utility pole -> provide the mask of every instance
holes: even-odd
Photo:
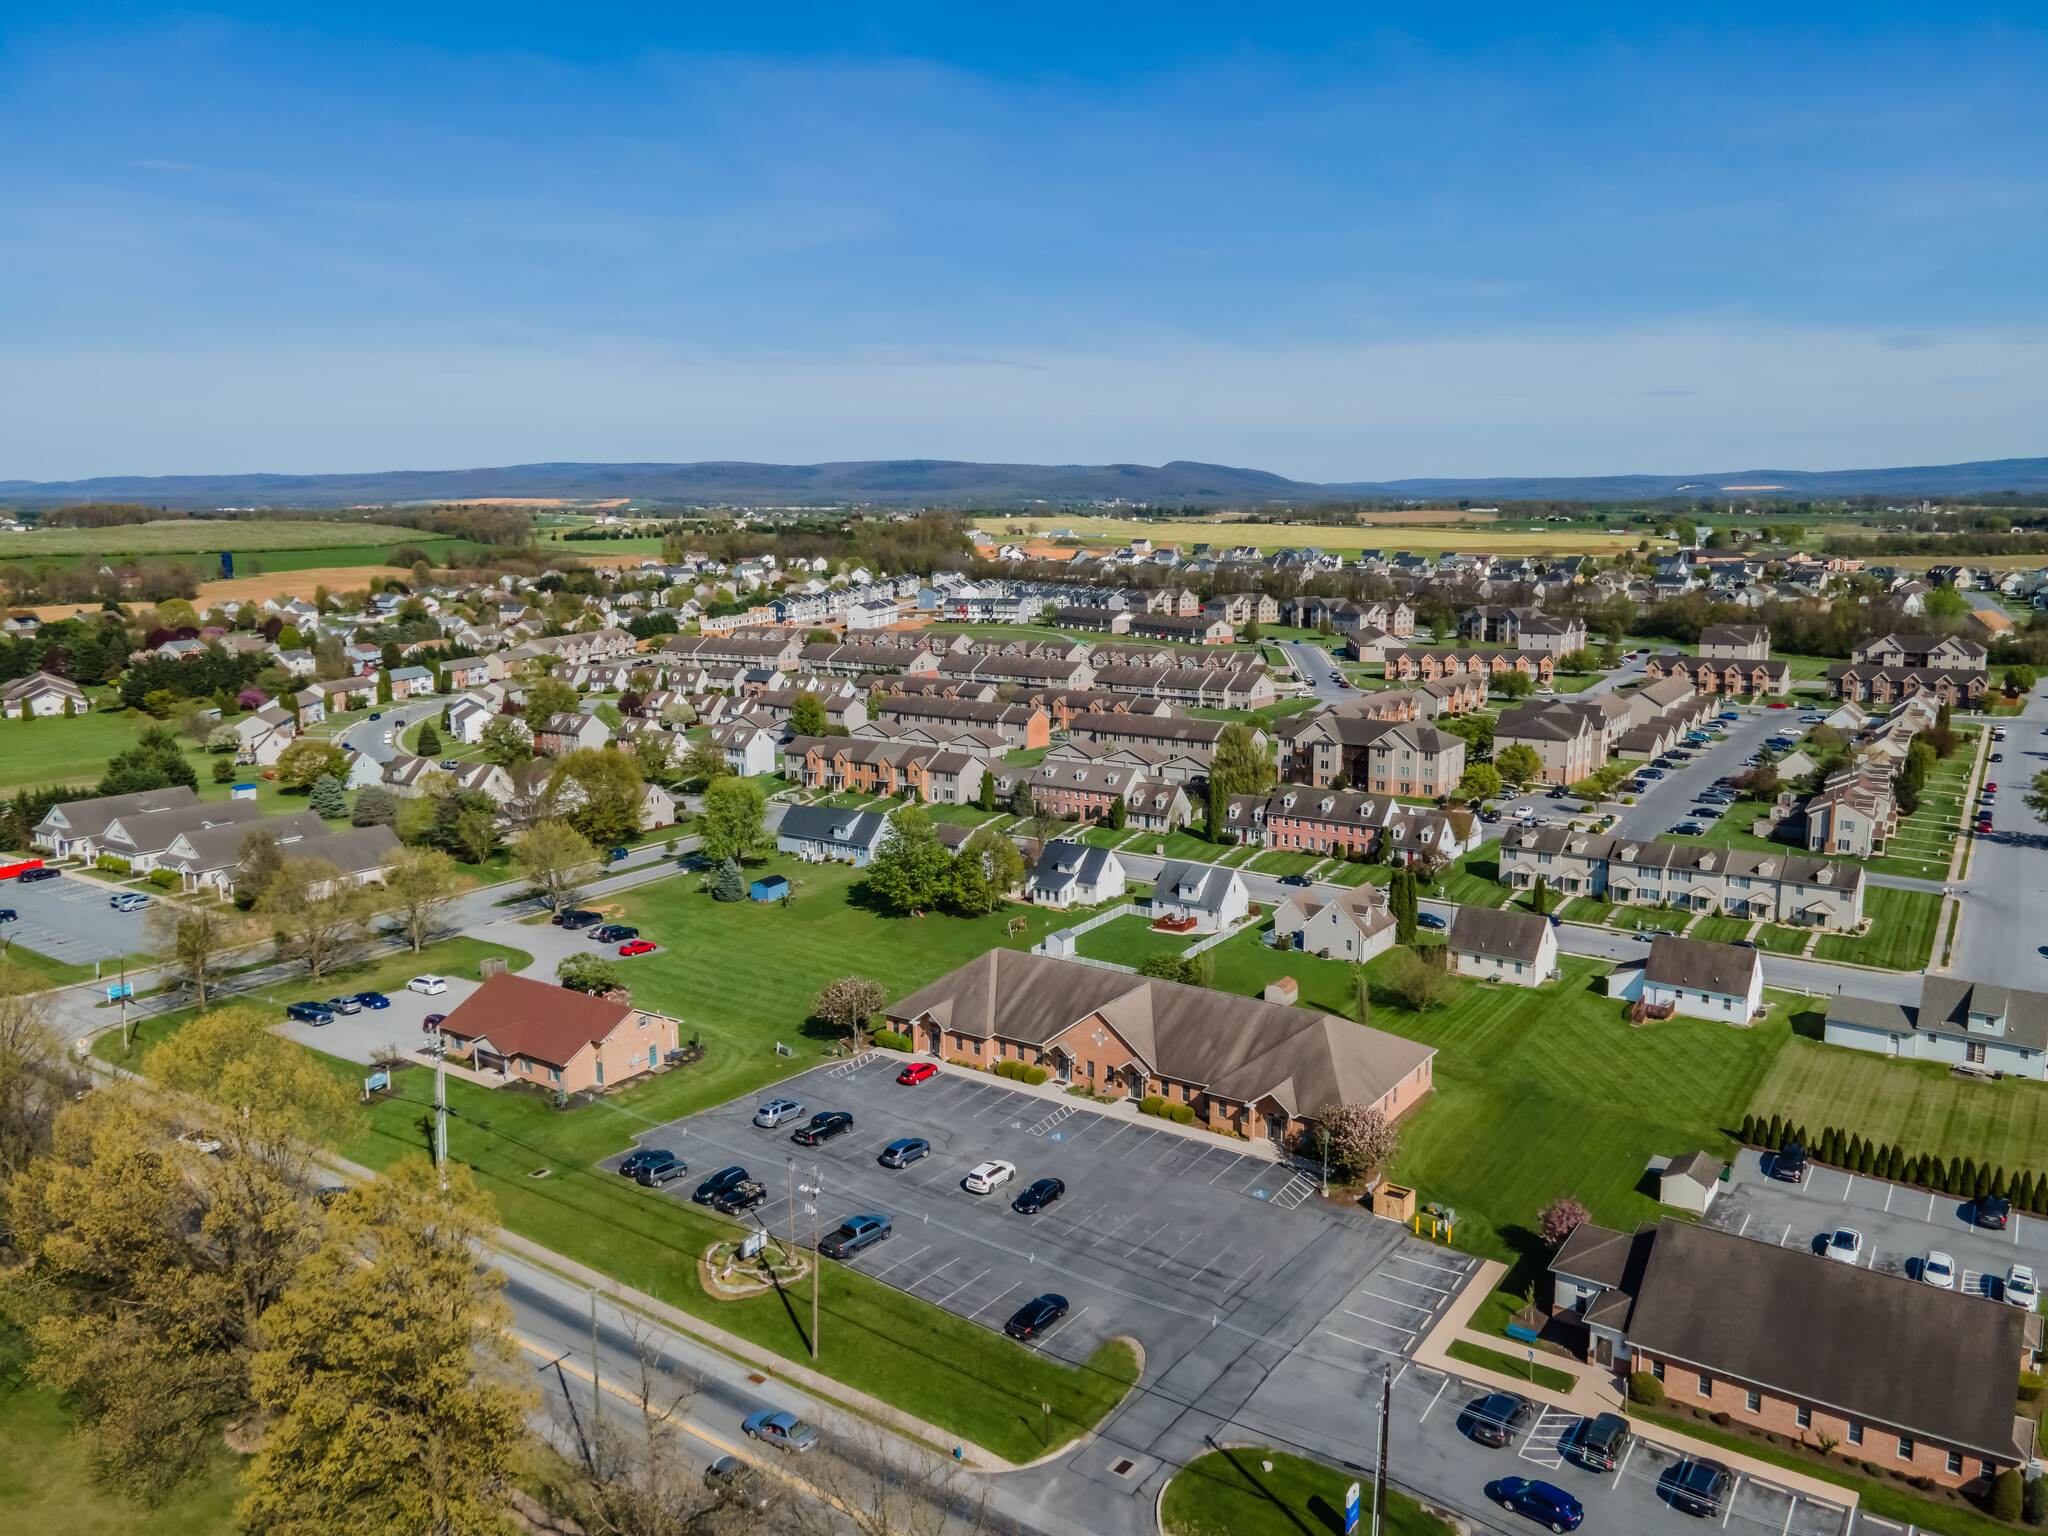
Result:
[[[797,1192],[797,1180],[794,1157],[786,1157],[786,1167],[789,1211],[787,1247],[793,1250],[797,1245],[797,1232],[795,1196]]]
[[[819,1210],[822,1200],[822,1179],[819,1165],[814,1164],[812,1173],[813,1181],[811,1213],[812,1217],[813,1281],[813,1325],[811,1333],[812,1356],[814,1360],[820,1357],[819,1326],[822,1273],[819,1250]]]
[[[599,1338],[597,1313],[598,1293],[596,1287],[590,1289],[591,1313],[592,1385],[593,1392],[591,1438],[593,1472],[597,1471],[597,1448],[599,1443],[598,1430],[601,1411]]]
[[[121,1008],[121,1015],[125,1055],[131,1047],[128,1010],[128,991],[125,974],[125,952],[121,960],[121,977],[119,985]]]
[[[440,1174],[440,1188],[444,1192],[448,1189],[447,1168],[447,1110],[445,1080],[445,1034],[438,1024],[435,1035],[435,1161]],[[593,1299],[593,1337],[595,1332],[595,1305]]]
[[[1326,1200],[1329,1195],[1329,1186],[1328,1177],[1329,1171],[1328,1154],[1329,1132],[1326,1121],[1322,1127],[1322,1195]]]
[[[1372,1519],[1372,1536],[1381,1536],[1388,1462],[1392,1371],[1389,1365],[1383,1368],[1383,1399],[1381,1408],[1373,1494]]]

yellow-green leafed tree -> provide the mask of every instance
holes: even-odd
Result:
[[[396,1164],[382,1180],[344,1192],[326,1209],[321,1246],[301,1263],[289,1287],[264,1320],[264,1343],[251,1368],[254,1396],[270,1420],[265,1445],[247,1471],[239,1517],[245,1528],[282,1536],[379,1536],[398,1531],[470,1536],[508,1531],[504,1510],[537,1394],[520,1383],[500,1272],[480,1268],[476,1250],[496,1224],[492,1201],[474,1188],[467,1168],[451,1167],[445,1193],[433,1168],[416,1156]]]

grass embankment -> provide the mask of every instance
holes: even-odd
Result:
[[[1815,959],[1841,961],[1899,970],[1917,970],[1928,964],[1936,935],[1942,898],[1936,893],[1867,886],[1863,893],[1864,913],[1871,923],[1870,933],[1860,936],[1828,934],[1818,939],[1813,952]]]
[[[1372,1481],[1298,1456],[1262,1448],[1233,1447],[1207,1453],[1178,1472],[1163,1491],[1159,1520],[1170,1536],[1313,1536],[1317,1532],[1342,1533],[1347,1489],[1356,1480],[1361,1486],[1361,1512],[1370,1508]],[[1451,1536],[1452,1527],[1424,1511],[1417,1500],[1390,1488],[1382,1530],[1394,1536]]]

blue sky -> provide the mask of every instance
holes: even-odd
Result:
[[[1073,462],[1213,459],[1309,478],[1848,467],[2048,453],[2048,41],[2037,13],[1946,7],[1633,6],[1398,8],[1031,6],[992,23],[977,6],[367,5],[13,7],[0,47],[0,478],[246,470],[321,471],[561,460],[964,458]]]

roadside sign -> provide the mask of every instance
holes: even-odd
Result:
[[[107,988],[107,1001],[114,1002],[134,995],[134,983],[111,983]]]
[[[381,1070],[371,1073],[365,1080],[365,1094],[388,1088],[390,1080],[387,1072]]]
[[[1355,1481],[1348,1488],[1345,1506],[1345,1536],[1353,1536],[1359,1524],[1360,1516],[1360,1484]]]
[[[743,1261],[754,1258],[762,1251],[768,1236],[767,1230],[757,1227],[743,1239],[738,1255],[739,1259]]]

